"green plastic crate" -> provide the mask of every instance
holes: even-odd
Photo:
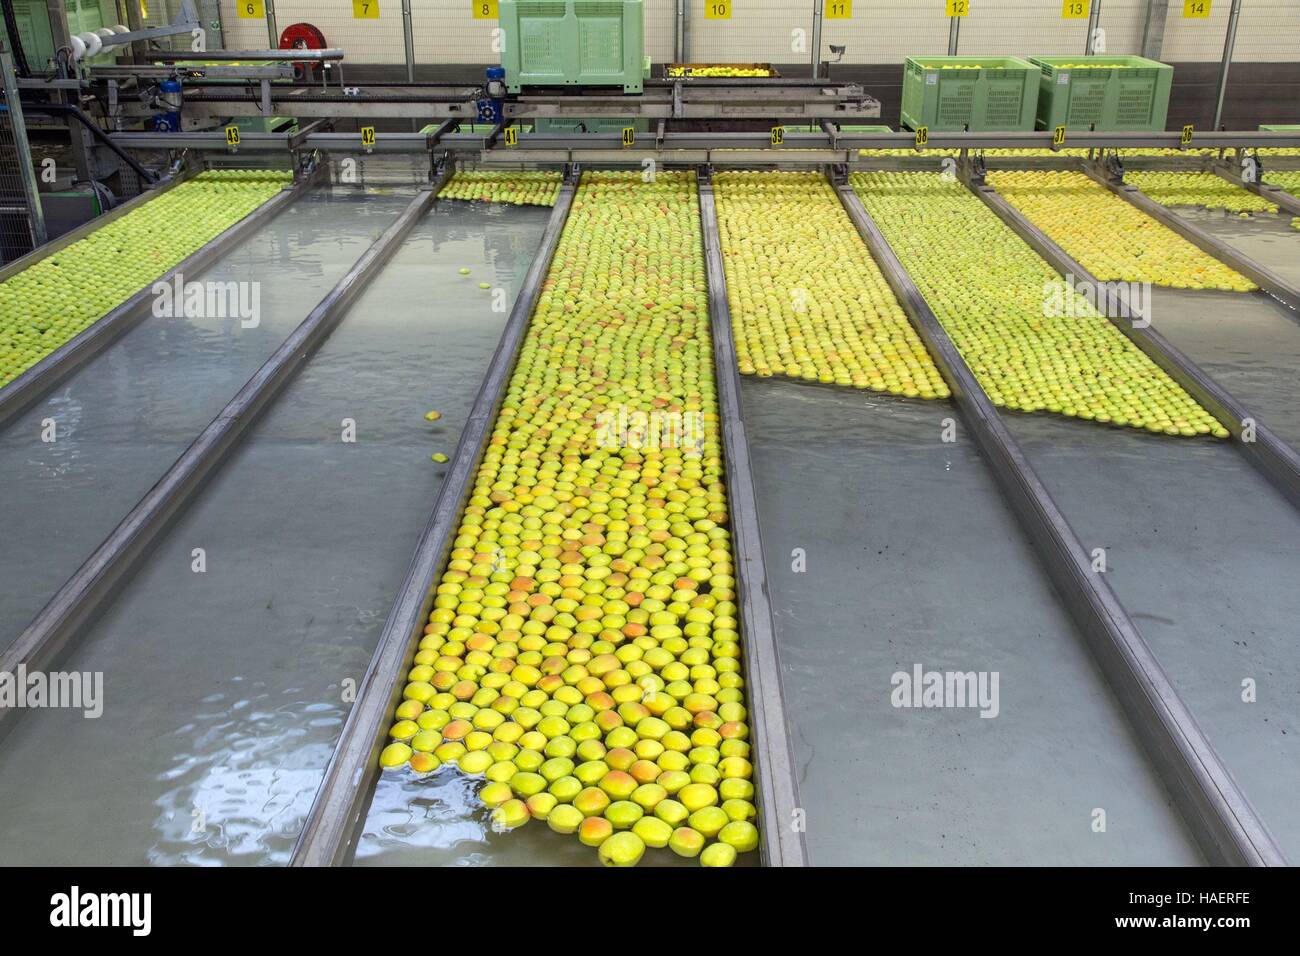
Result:
[[[1036,125],[1037,129],[1053,129],[1062,125],[1074,130],[1161,131],[1165,129],[1173,72],[1172,66],[1134,55],[1103,55],[1089,56],[1029,57],[1041,70]]]
[[[51,63],[54,53],[53,35],[45,0],[13,0],[14,11],[18,34],[29,68],[35,72],[46,72],[52,68]],[[109,0],[66,0],[65,5],[70,36],[117,25],[116,4]],[[111,62],[116,53],[108,51],[90,59],[91,63]]]
[[[1040,75],[1039,68],[1026,60],[1009,56],[925,56],[907,58],[904,67],[901,116],[901,124],[911,130],[924,125],[933,131],[1028,131],[1033,130]]]
[[[500,0],[499,21],[503,34],[502,64],[506,72],[506,87],[512,94],[530,86],[616,86],[628,93],[641,93],[643,86],[644,44],[644,17],[642,0]]]

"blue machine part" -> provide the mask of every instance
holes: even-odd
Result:
[[[181,127],[181,108],[183,104],[182,84],[177,78],[167,78],[159,82],[159,94],[156,103],[167,108],[163,111],[155,114],[150,118],[150,128],[156,132],[178,132]]]
[[[484,123],[497,124],[502,121],[504,97],[506,92],[504,67],[496,66],[486,68],[487,81],[486,86],[487,97],[478,100],[478,120]]]

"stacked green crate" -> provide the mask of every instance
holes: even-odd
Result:
[[[639,93],[643,89],[644,51],[644,16],[642,0],[500,0],[499,21],[503,34],[502,65],[505,69],[507,90],[513,94],[528,86],[621,86],[624,92]]]
[[[1165,129],[1173,72],[1172,66],[1138,56],[1105,54],[1090,56],[1029,57],[1041,70],[1036,123],[1037,129],[1054,129],[1059,126],[1077,130],[1161,131]]]
[[[1034,127],[1040,68],[1025,60],[1009,56],[927,56],[907,58],[904,67],[901,118],[902,126],[912,129],[924,126],[933,131],[1031,131]]]

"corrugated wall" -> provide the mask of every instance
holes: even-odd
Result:
[[[810,58],[812,4],[806,0],[735,0],[731,20],[705,20],[703,0],[691,0],[691,60],[717,62],[801,62]],[[943,14],[943,0],[853,0],[852,20],[826,20],[823,41],[848,47],[844,63],[900,63],[908,54],[946,53],[949,21]],[[960,53],[1058,54],[1083,53],[1088,21],[1061,19],[1062,0],[971,0],[971,14],[962,21]],[[280,27],[302,20],[318,25],[332,45],[343,46],[352,62],[388,64],[404,62],[399,0],[379,0],[380,18],[373,20],[353,19],[351,0],[278,0],[275,13]],[[492,47],[495,21],[472,19],[470,0],[411,0],[418,63],[487,63],[499,59]],[[1234,60],[1241,62],[1300,62],[1300,0],[1244,0]],[[1208,19],[1183,19],[1181,0],[1169,0],[1162,59],[1172,62],[1217,61],[1221,58],[1230,0],[1213,0]],[[1107,53],[1140,53],[1147,0],[1102,0],[1101,21]],[[647,51],[657,63],[672,59],[675,0],[645,0]],[[236,0],[220,0],[228,47],[261,47],[267,42],[264,22],[237,18]]]

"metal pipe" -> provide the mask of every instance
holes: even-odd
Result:
[[[1162,53],[1164,32],[1168,14],[1168,0],[1147,0],[1141,50],[1141,56],[1150,59],[1159,60]]]
[[[3,86],[4,100],[7,110],[19,176],[22,182],[25,199],[26,212],[33,249],[40,247],[48,240],[42,204],[27,137],[24,115],[12,58],[4,43],[0,41],[0,82]]]
[[[688,0],[676,0],[674,39],[674,60],[679,63],[687,62],[685,53],[686,9]]]
[[[752,740],[758,786],[763,862],[775,866],[807,866],[808,862],[803,830],[794,826],[801,805],[782,686],[782,674],[766,576],[756,498],[745,423],[713,187],[704,175],[697,181],[709,300],[710,320],[724,454],[733,547],[737,556],[737,577]]]
[[[1237,32],[1241,4],[1241,0],[1233,0],[1231,7],[1222,60],[1213,125],[1214,130],[1220,130],[1225,100],[1228,75]]]
[[[1044,568],[1070,611],[1207,860],[1218,865],[1286,865],[1285,857],[1186,707],[1108,583],[1092,569],[1092,559],[1024,455],[981,386],[853,190],[845,185],[837,187],[838,196],[952,390],[954,400],[1010,505],[1042,559]]]
[[[415,79],[415,54],[414,45],[411,0],[402,0],[401,8],[403,23],[403,34],[407,81],[413,83]]]
[[[1100,16],[1101,0],[1092,0],[1090,10],[1088,29],[1085,48],[1085,55],[1093,55],[1095,51],[1095,44]]]
[[[290,866],[312,867],[345,865],[354,851],[357,826],[365,816],[379,772],[378,755],[388,739],[387,732],[415,651],[416,639],[431,609],[437,577],[451,548],[459,518],[473,488],[473,480],[485,450],[522,342],[574,198],[575,184],[566,181],[553,208],[539,248],[526,275],[488,369],[485,374],[403,584],[387,620],[293,852]]]
[[[820,55],[822,47],[822,38],[825,0],[813,0],[813,21],[811,61],[811,77],[816,78],[820,77]]]
[[[13,419],[75,370],[87,362],[146,316],[155,283],[151,282],[90,326],[0,389],[0,427]],[[177,275],[198,274],[316,185],[316,177],[309,177],[277,195],[220,234],[154,281],[171,283]],[[17,271],[58,251],[97,228],[124,215],[182,181],[178,179],[166,187],[138,196],[108,213],[51,242],[31,255],[10,265]],[[7,266],[0,274],[0,280],[12,274]]]
[[[274,0],[264,0],[264,7],[268,38],[268,46],[272,49],[279,49],[279,33],[276,18],[275,5]]]
[[[132,169],[141,180],[147,184],[153,184],[157,179],[156,174],[146,168],[114,141],[111,135],[102,130],[96,122],[75,104],[61,103],[38,103],[26,105],[27,111],[38,113],[43,112],[53,115],[64,115],[79,123],[99,142],[108,148]]]
[[[961,17],[950,17],[950,26],[948,46],[948,55],[953,56],[957,55]]]
[[[42,610],[38,616],[0,657],[0,671],[15,673],[20,666],[31,672],[48,666],[85,630],[95,614],[110,602],[166,526],[191,502],[206,479],[224,463],[230,450],[340,322],[350,307],[434,201],[434,189],[423,190],[239,391]],[[0,707],[0,734],[11,724],[18,708]]]

